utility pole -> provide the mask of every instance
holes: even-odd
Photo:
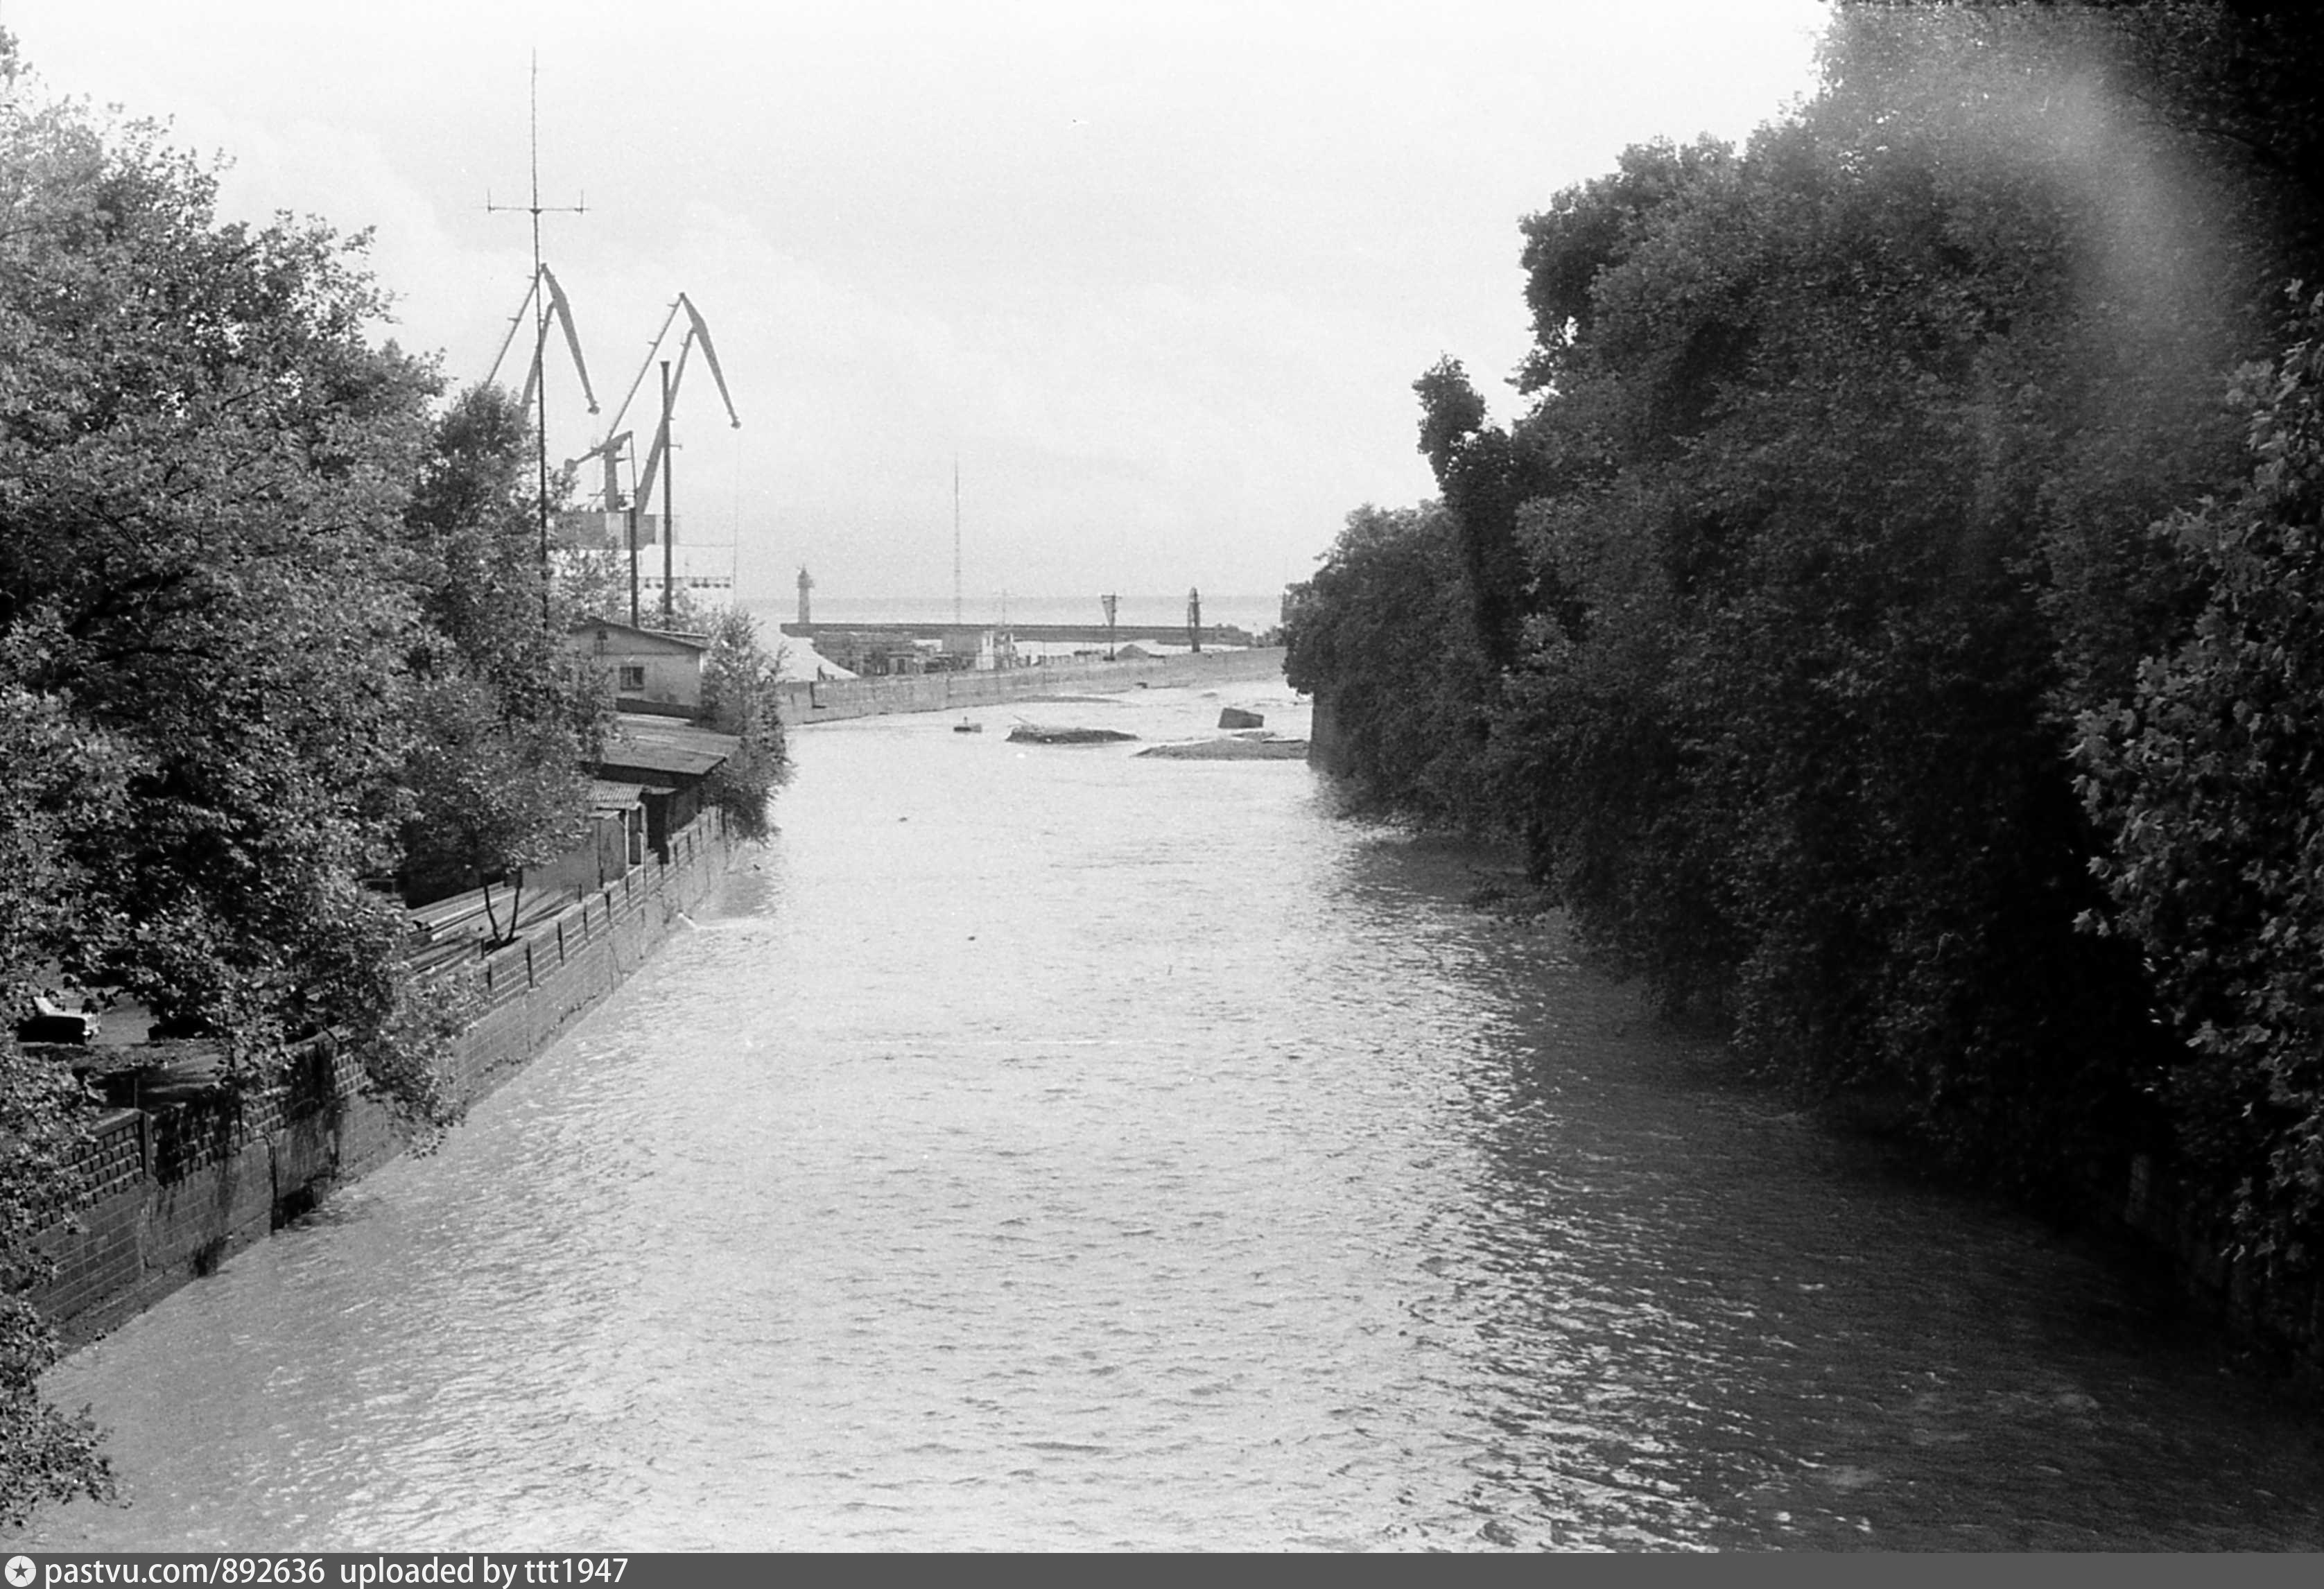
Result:
[[[539,555],[544,629],[549,626],[551,615],[546,428],[545,353],[549,302],[548,293],[541,290],[543,269],[540,244],[540,218],[545,210],[563,213],[586,214],[586,201],[571,207],[545,207],[540,204],[538,162],[538,51],[531,54],[529,124],[530,136],[530,203],[526,206],[498,206],[487,195],[487,213],[525,210],[530,215],[536,337],[533,373],[537,407],[536,419]]]
[[[671,420],[671,367],[669,360],[660,360],[662,404],[660,424],[661,461],[664,512],[662,527],[663,559],[662,614],[666,632],[674,625],[674,602],[673,594],[674,558],[673,550],[675,523],[673,498],[674,457],[669,440]]]
[[[637,499],[635,473],[633,466],[632,485],[625,511],[630,628],[640,628],[640,583],[638,552],[638,537],[640,504]]]

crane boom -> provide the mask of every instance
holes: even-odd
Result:
[[[669,332],[682,309],[689,321],[673,365],[669,392],[673,406],[684,375],[690,352],[698,342],[719,390],[733,428],[741,427],[706,321],[687,294],[681,291],[673,304],[613,423],[617,425],[654,362]],[[662,463],[666,435],[659,425],[639,474],[638,501],[649,502]]]
[[[518,329],[545,291],[548,310],[538,327],[535,346],[519,402],[521,408],[530,408],[541,368],[549,324],[552,320],[561,327],[592,415],[599,411],[567,298],[545,262],[520,304],[486,378],[488,383],[495,380]]]

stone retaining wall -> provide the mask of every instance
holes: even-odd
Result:
[[[326,1039],[300,1049],[277,1086],[244,1096],[240,1107],[217,1100],[159,1103],[96,1114],[66,1177],[65,1214],[43,1239],[60,1263],[57,1277],[36,1299],[71,1343],[97,1336],[312,1207],[331,1190],[400,1154],[407,1139],[392,1110],[365,1094],[360,1058]],[[475,1010],[451,1058],[457,1095],[471,1103],[487,1095],[645,962],[681,913],[696,907],[725,874],[736,843],[715,809],[673,837],[669,864],[654,859],[530,928],[525,939],[436,976],[440,998]]]

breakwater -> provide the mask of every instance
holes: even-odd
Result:
[[[229,1093],[198,1080],[162,1081],[134,1106],[107,1109],[95,1118],[59,1189],[56,1222],[42,1239],[60,1270],[36,1299],[71,1343],[99,1335],[317,1205],[331,1189],[401,1153],[408,1139],[393,1110],[367,1093],[361,1056],[325,1036],[302,1045],[273,1085]],[[436,967],[423,979],[430,1002],[461,1015],[447,1061],[454,1094],[465,1104],[485,1096],[627,978],[724,877],[737,843],[715,808],[673,836],[667,863],[655,857],[530,927],[513,942],[493,953]]]
[[[1188,687],[1281,679],[1284,651],[1272,647],[1200,652],[1111,661],[1081,660],[1059,661],[1021,669],[948,672],[791,683],[781,687],[780,714],[787,726],[890,714],[954,710],[1072,693],[1107,693],[1140,688]]]

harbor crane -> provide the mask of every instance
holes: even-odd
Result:
[[[668,427],[692,349],[699,344],[728,413],[731,428],[741,428],[706,321],[683,291],[672,303],[632,385],[608,425],[609,431],[618,427],[650,371],[661,354],[669,334],[682,310],[688,321],[672,364],[665,360],[669,372],[663,417],[640,471],[637,496],[640,502],[650,501],[659,472],[667,470]]]
[[[672,470],[669,457],[670,424],[676,398],[693,349],[698,344],[716,384],[733,428],[741,427],[706,320],[683,291],[672,303],[630,389],[608,422],[606,439],[569,464],[574,467],[593,458],[602,460],[604,471],[602,500],[605,513],[627,510],[632,623],[636,622],[638,601],[636,514],[641,505],[650,501],[658,477],[664,493],[661,540],[664,552],[662,604],[665,619],[672,612],[674,512],[670,500]],[[616,467],[626,451],[634,460],[633,432],[619,428],[645,378],[659,359],[662,372],[662,411],[642,465],[634,466],[636,486],[624,503]],[[673,359],[662,357],[666,340],[682,311],[687,323]]]
[[[619,484],[618,467],[622,458],[632,455],[632,430],[622,430],[567,462],[566,468],[577,471],[582,465],[596,460],[603,464],[603,481],[600,493],[601,508],[607,513],[621,512],[626,503]]]

